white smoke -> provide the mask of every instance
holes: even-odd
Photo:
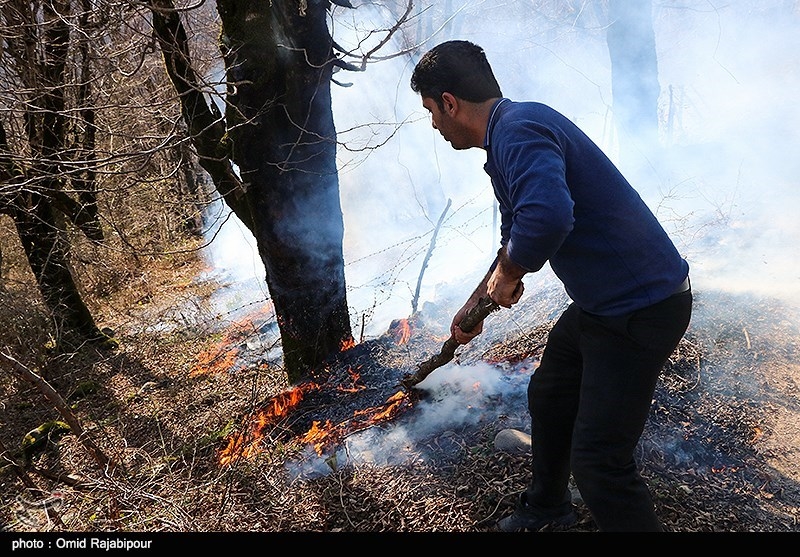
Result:
[[[650,167],[623,168],[690,262],[694,289],[780,297],[793,305],[800,299],[800,242],[800,189],[796,185],[799,163],[793,152],[800,118],[800,103],[796,102],[800,12],[785,2],[732,1],[719,6],[710,1],[655,2],[653,14],[661,89],[661,151]],[[490,185],[482,167],[486,155],[479,149],[455,152],[433,128],[408,80],[416,58],[403,55],[369,65],[365,72],[339,72],[334,77],[350,87],[333,86],[333,110],[340,141],[339,160],[342,205],[344,210],[346,275],[354,332],[365,326],[366,338],[384,333],[391,320],[409,315],[434,228],[449,199],[452,203],[422,278],[418,308],[446,293],[467,296],[497,250],[497,227]],[[419,52],[450,38],[464,38],[484,46],[506,96],[519,100],[537,100],[552,105],[576,122],[616,161],[617,137],[613,124],[609,58],[603,28],[584,25],[586,13],[526,11],[527,2],[471,1],[421,4],[416,26],[430,13],[432,35]],[[331,29],[340,45],[364,53],[385,35],[369,31],[392,27],[392,15],[375,4],[364,4],[353,10],[336,10],[338,21]],[[264,270],[254,251],[240,253],[224,234],[215,241],[216,265],[231,265],[230,272],[262,278]],[[380,53],[398,53],[409,45],[396,37]],[[236,230],[238,243],[245,244],[246,229]],[[452,5],[455,15],[442,13],[442,5]],[[229,264],[219,256],[236,253]]]
[[[429,457],[424,447],[425,442],[435,437],[441,449],[441,438],[453,437],[453,451],[442,448],[445,452],[456,453],[458,431],[470,426],[504,423],[506,427],[529,429],[525,398],[531,369],[521,366],[515,371],[507,372],[496,366],[484,363],[465,365],[450,363],[438,369],[415,387],[426,395],[408,412],[387,423],[374,426],[346,437],[343,443],[330,454],[317,455],[311,446],[306,447],[299,457],[285,464],[291,479],[307,479],[326,475],[343,466],[370,464],[375,466],[404,465],[427,462]],[[486,404],[495,399],[496,404]]]
[[[718,6],[707,0],[653,3],[660,85],[661,153],[650,167],[621,168],[660,219],[690,263],[694,290],[776,297],[793,306],[800,301],[800,193],[796,149],[800,110],[795,92],[799,87],[800,13],[786,2],[734,0]],[[339,174],[345,225],[345,260],[349,302],[356,335],[364,322],[366,338],[383,334],[392,320],[410,315],[417,284],[437,220],[450,199],[452,203],[424,273],[418,306],[452,296],[464,300],[490,263],[497,248],[497,227],[490,183],[482,168],[486,155],[478,149],[454,152],[435,130],[408,82],[415,58],[400,56],[369,65],[363,73],[339,72],[334,77],[350,87],[333,87],[334,115],[339,136]],[[530,2],[474,0],[450,3],[459,14],[450,21],[436,1],[435,33],[421,51],[450,38],[468,39],[484,47],[505,95],[516,100],[538,100],[554,107],[578,123],[614,160],[618,160],[617,134],[613,125],[609,59],[603,28],[582,25],[581,14],[543,14],[524,9]],[[418,386],[432,395],[409,413],[392,422],[348,436],[335,453],[318,457],[310,447],[298,461],[287,464],[291,477],[313,477],[350,463],[399,464],[426,458],[418,445],[434,433],[501,418],[476,402],[495,396],[515,397],[516,426],[525,429],[525,374],[510,379],[495,366],[450,364],[439,369]],[[247,230],[232,219],[221,228],[210,252],[214,267],[227,269],[231,282],[262,279],[264,271]],[[383,34],[368,36],[370,30],[391,28],[391,16],[371,3],[344,12],[348,20],[332,29],[339,44],[365,53]],[[536,296],[537,287],[547,292],[547,284],[529,276],[525,296]],[[396,39],[381,52],[400,52],[408,45]],[[250,290],[254,296],[266,296],[264,287]],[[541,278],[555,283],[545,268]]]

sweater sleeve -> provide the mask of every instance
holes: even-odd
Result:
[[[506,189],[502,195],[510,206],[505,209],[511,220],[510,232],[507,247],[508,255],[512,261],[530,272],[538,271],[559,248],[572,229],[574,222],[573,209],[574,205],[566,180],[566,168],[563,150],[556,137],[548,130],[531,122],[510,122],[496,137],[500,139],[495,145],[495,156],[504,176],[499,187]]]

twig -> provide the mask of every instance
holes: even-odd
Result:
[[[445,217],[451,205],[451,199],[448,199],[447,203],[440,217],[434,230],[428,250],[423,261],[418,279],[414,296],[412,300],[412,314],[417,312],[418,303],[423,275],[430,259],[434,248],[437,236]]]
[[[1,440],[0,442],[0,458],[8,462],[8,464],[13,470],[20,480],[28,490],[33,491],[42,492],[28,474],[25,468],[14,459]],[[48,516],[51,516],[54,522],[59,526],[63,526],[63,522],[59,514],[54,508],[48,508]]]
[[[25,486],[29,489],[33,490],[38,489],[35,483],[26,472],[23,466],[18,463],[13,457],[10,451],[7,450],[1,440],[0,442],[0,460],[6,461],[11,468]]]

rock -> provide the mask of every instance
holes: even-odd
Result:
[[[496,434],[494,441],[495,450],[512,454],[530,454],[531,450],[531,436],[523,431],[512,429],[503,429]]]

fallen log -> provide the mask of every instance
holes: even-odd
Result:
[[[416,372],[412,374],[404,376],[400,383],[407,391],[422,381],[436,369],[444,365],[452,360],[459,345],[456,339],[452,336],[444,343],[439,353],[418,365]],[[468,332],[473,329],[491,313],[501,307],[488,296],[479,299],[477,303],[463,318],[459,325],[463,331]]]

